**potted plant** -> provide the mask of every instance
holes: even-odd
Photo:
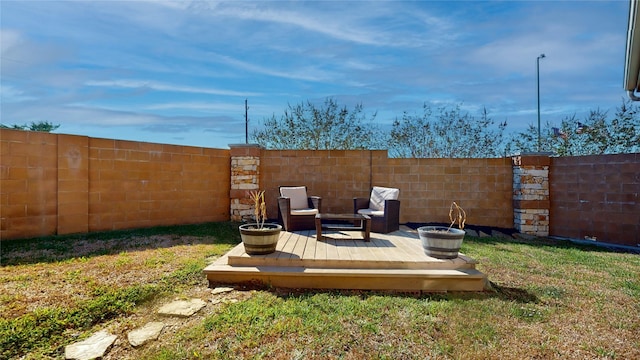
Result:
[[[266,217],[266,207],[264,197],[264,191],[253,191],[248,194],[254,205],[255,223],[248,223],[239,226],[241,237],[246,253],[252,255],[260,255],[272,253],[274,252],[283,226],[277,224],[265,223]]]
[[[466,220],[466,212],[454,202],[450,206],[449,216],[451,223],[449,227],[443,226],[424,226],[417,229],[422,243],[425,254],[432,257],[440,259],[454,259],[458,257],[458,253],[462,243],[465,234],[464,227]],[[459,229],[453,228],[453,226],[457,221]]]

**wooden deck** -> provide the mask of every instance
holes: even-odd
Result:
[[[425,255],[416,232],[403,226],[399,231],[388,234],[371,233],[371,242],[364,242],[360,231],[327,231],[321,240],[317,241],[315,230],[292,232],[282,232],[275,253],[264,255],[247,255],[241,243],[204,270],[210,285],[240,283],[254,281],[260,281],[275,287],[296,288],[385,290],[404,291],[483,291],[488,283],[486,275],[475,269],[476,261],[462,254],[451,260],[440,260]]]

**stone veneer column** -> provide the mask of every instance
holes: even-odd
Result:
[[[252,144],[239,144],[237,145],[230,145],[231,167],[230,212],[231,221],[242,221],[243,217],[252,215],[252,203],[248,195],[251,190],[259,190],[260,186],[260,182],[259,178],[260,172],[260,156],[262,148],[258,145]]]
[[[550,157],[547,155],[535,154],[525,154],[512,157],[513,163],[513,197],[514,219],[514,228],[521,233],[539,236],[549,236],[549,211],[550,207],[549,188],[549,175]]]

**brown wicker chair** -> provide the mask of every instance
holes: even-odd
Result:
[[[321,197],[317,196],[308,196],[306,186],[283,186],[279,187],[280,195],[278,199],[279,220],[285,229],[285,231],[310,230],[315,229],[315,215],[321,212]]]
[[[399,222],[400,202],[398,199],[399,193],[399,189],[392,188],[378,187],[374,186],[372,190],[370,198],[354,198],[354,212],[371,216],[371,231],[379,233],[387,233],[395,231],[399,229]]]

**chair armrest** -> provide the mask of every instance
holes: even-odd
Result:
[[[400,201],[398,200],[385,200],[385,207],[384,216],[390,219],[395,219],[395,222],[399,222]]]
[[[357,213],[358,210],[363,209],[367,209],[369,206],[369,198],[355,198],[353,199],[354,203],[354,209],[353,213]]]
[[[278,204],[281,212],[285,214],[289,214],[290,212],[291,207],[290,204],[290,198],[286,197],[278,197]]]
[[[322,198],[318,196],[311,196],[309,197],[308,198],[308,202],[310,207],[318,210],[319,213],[321,213]]]

